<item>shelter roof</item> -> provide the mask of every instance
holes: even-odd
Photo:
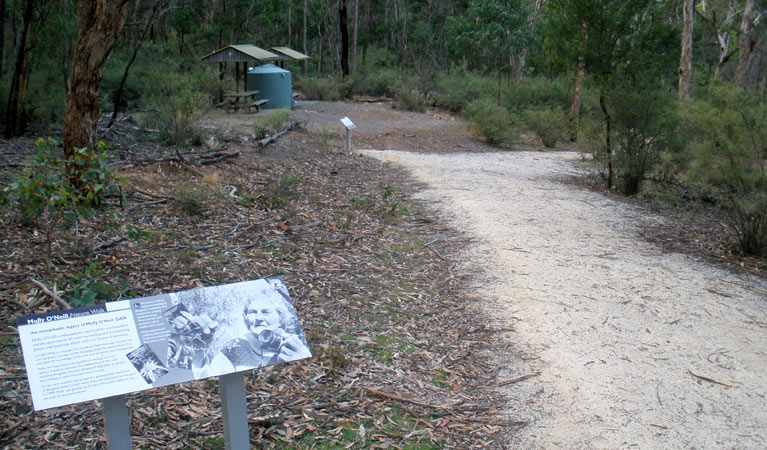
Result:
[[[290,60],[299,61],[309,59],[311,57],[300,52],[294,50],[287,47],[271,47],[270,50],[279,54],[283,60]]]
[[[276,54],[253,45],[230,45],[202,57],[202,62],[249,62],[258,63],[270,61],[276,61],[282,59],[280,55]]]

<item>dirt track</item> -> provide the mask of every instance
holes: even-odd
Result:
[[[476,289],[485,297],[488,316],[497,317],[499,328],[512,326],[515,332],[508,334],[513,351],[498,354],[499,380],[540,373],[526,380],[508,386],[510,417],[532,420],[530,424],[508,439],[509,448],[767,448],[767,332],[767,282],[734,274],[681,254],[669,254],[637,237],[638,228],[665,220],[561,181],[577,172],[578,155],[571,152],[527,152],[428,154],[398,151],[367,150],[362,153],[406,168],[416,180],[429,186],[421,193],[458,229],[466,230],[478,242],[464,262],[478,276]]]

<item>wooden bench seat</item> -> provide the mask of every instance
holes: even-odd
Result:
[[[261,99],[253,102],[249,105],[250,109],[254,109],[255,107],[256,112],[260,112],[260,107],[268,102],[268,99]]]

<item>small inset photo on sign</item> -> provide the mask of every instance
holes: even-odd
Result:
[[[148,345],[144,344],[126,355],[130,361],[147,383],[152,384],[169,371],[155,353],[151,349]]]

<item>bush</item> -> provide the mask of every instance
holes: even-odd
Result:
[[[477,99],[491,96],[495,93],[497,88],[492,79],[459,69],[448,73],[439,75],[436,80],[436,89],[435,106],[447,109],[454,112],[462,111],[469,103]]]
[[[184,146],[193,140],[200,141],[197,121],[210,109],[210,92],[206,93],[207,84],[204,77],[159,72],[154,74],[147,81],[153,86],[144,101],[149,108],[153,108],[153,113],[149,116],[147,125],[158,129],[161,139],[168,145]]]
[[[493,101],[489,99],[476,100],[468,104],[465,110],[465,114],[472,124],[474,129],[492,145],[498,145],[508,141],[516,139],[517,135],[514,128],[515,122],[514,117],[506,108],[499,106]]]
[[[257,117],[254,121],[253,130],[254,128],[254,138],[258,140],[263,139],[271,135],[280,131],[290,124],[292,117],[291,111],[284,109],[279,109],[270,114]]]
[[[402,83],[395,86],[394,103],[393,105],[395,108],[409,111],[424,112],[427,107],[427,103],[426,96],[421,92],[415,89],[409,87]]]
[[[527,109],[550,109],[555,108],[566,109],[570,107],[572,96],[570,80],[563,78],[550,79],[540,76],[539,77],[527,78],[520,82],[509,83],[501,92],[501,104],[506,107],[511,111],[520,112]]]
[[[662,90],[627,89],[616,91],[610,96],[609,109],[612,120],[612,142],[614,149],[614,167],[620,182],[620,189],[626,195],[637,194],[647,173],[658,161],[661,153],[674,148],[674,138],[678,125],[676,106],[677,102],[674,95]]]
[[[526,127],[537,135],[542,141],[544,146],[550,148],[555,146],[556,142],[564,137],[568,124],[567,116],[560,107],[550,108],[551,109],[537,110],[533,109],[524,111],[523,120]]]
[[[763,97],[747,91],[732,87],[715,86],[708,89],[702,100],[691,101],[685,112],[685,119],[694,138],[690,146],[690,168],[686,176],[701,195],[715,199],[729,214],[730,224],[736,235],[741,251],[745,254],[767,256],[767,158],[767,102]]]
[[[342,97],[342,93],[338,81],[332,78],[310,78],[304,77],[296,79],[296,88],[301,91],[308,100],[333,101],[339,101]]]
[[[26,161],[26,166],[20,173],[16,174],[13,181],[10,185],[11,197],[18,205],[22,222],[32,224],[40,219],[51,221],[63,216],[70,219],[92,216],[106,196],[118,193],[121,180],[115,176],[114,172],[108,165],[105,145],[101,142],[97,150],[77,149],[73,160],[68,164],[56,154],[63,151],[58,148],[58,142],[51,138],[47,140],[40,138],[36,142],[38,153]],[[72,186],[65,168],[74,165],[84,168],[80,179],[84,188],[79,190]]]

